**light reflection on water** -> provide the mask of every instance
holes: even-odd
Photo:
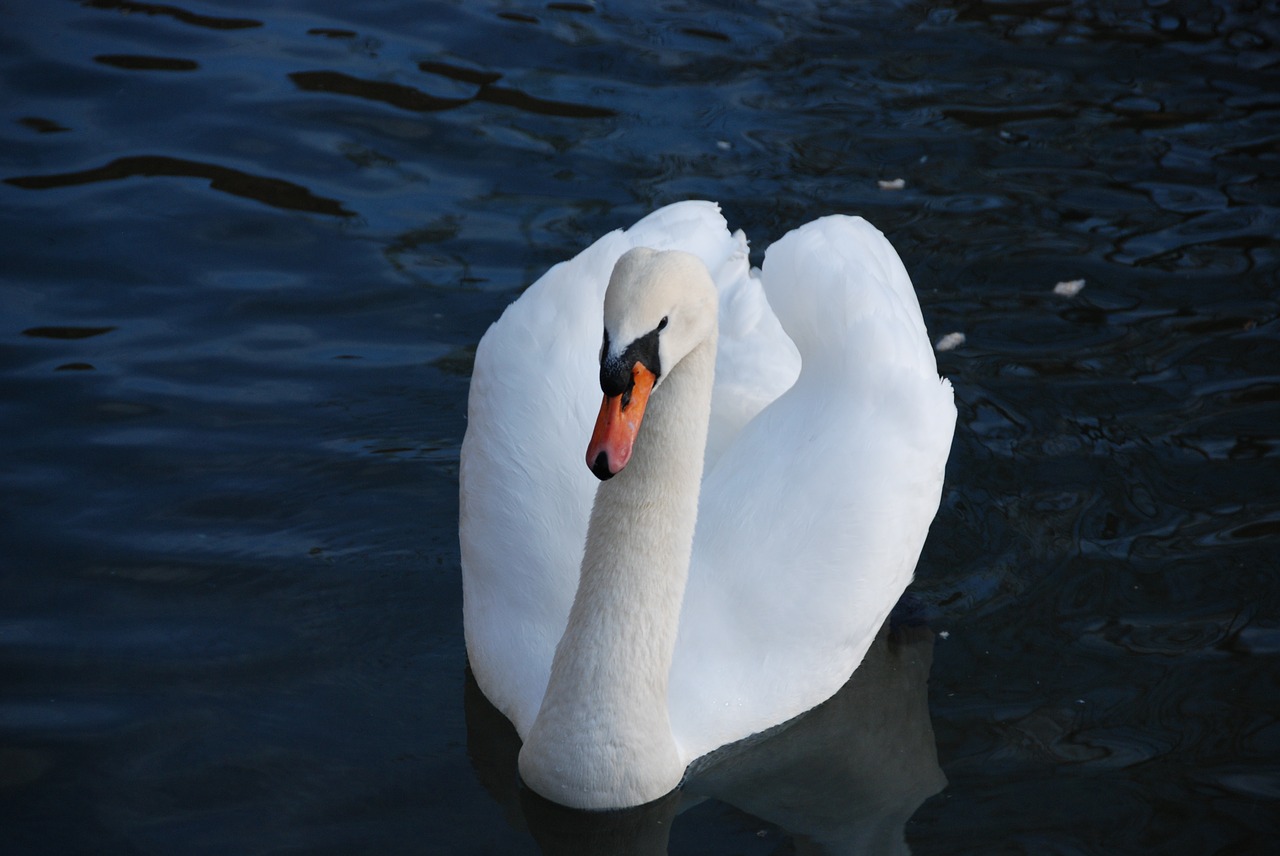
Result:
[[[6,436],[0,612],[0,785],[10,849],[18,853],[322,850],[536,852],[518,801],[490,799],[488,774],[467,751],[456,538],[456,468],[472,347],[504,305],[548,266],[664,202],[708,196],[763,247],[793,226],[834,210],[864,214],[891,237],[913,275],[933,337],[963,331],[966,341],[938,359],[955,386],[961,415],[943,503],[913,593],[936,639],[927,698],[946,785],[901,826],[913,852],[1248,852],[1275,827],[1280,592],[1274,567],[1280,515],[1275,466],[1280,405],[1277,251],[1280,132],[1278,10],[1223,4],[966,3],[864,7],[823,4],[313,4],[307,9],[93,0],[25,8],[0,38],[0,83],[10,107],[0,128],[0,386]],[[671,852],[802,853],[812,831],[725,795],[681,810],[670,830]],[[1052,294],[1056,281],[1085,279],[1075,298]]]

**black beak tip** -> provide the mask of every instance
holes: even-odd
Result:
[[[605,481],[613,477],[614,473],[609,469],[607,454],[601,451],[597,456],[591,466],[591,470],[601,481]]]

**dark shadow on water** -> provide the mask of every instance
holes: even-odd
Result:
[[[351,96],[382,103],[413,112],[428,112],[455,108],[468,103],[468,99],[444,98],[433,96],[409,86],[381,81],[368,80],[337,72],[327,71],[292,72],[289,77],[300,90],[312,92],[323,92]]]
[[[129,54],[102,54],[94,57],[94,61],[109,66],[126,70],[145,71],[193,71],[199,68],[198,63],[192,60],[183,58],[134,55]]]
[[[21,334],[28,337],[63,340],[76,340],[94,337],[112,332],[118,328],[114,326],[93,327],[75,326],[41,326],[24,329]]]
[[[228,18],[197,14],[171,5],[136,2],[132,0],[85,0],[84,5],[92,8],[119,12],[125,14],[144,14],[150,16],[165,16],[186,24],[216,30],[235,30],[261,27],[262,23],[256,20],[239,18]]]
[[[928,706],[927,685],[935,635],[924,626],[885,626],[857,671],[833,698],[785,724],[717,751],[693,763],[680,790],[635,810],[588,812],[565,808],[539,797],[521,784],[516,767],[520,741],[512,725],[485,699],[468,670],[465,691],[468,754],[477,777],[513,828],[527,830],[544,854],[657,854],[667,852],[669,837],[679,814],[708,799],[727,803],[791,834],[797,854],[908,854],[903,827],[924,800],[944,788]]]
[[[615,117],[617,112],[611,109],[538,98],[515,89],[490,85],[482,86],[476,96],[476,100],[514,108],[529,113],[567,118],[587,119]]]
[[[535,97],[517,89],[495,85],[502,75],[468,69],[437,62],[423,62],[418,65],[421,71],[479,87],[474,94],[464,98],[446,98],[433,95],[408,85],[361,78],[334,71],[306,71],[290,73],[289,77],[300,90],[338,94],[390,105],[403,110],[423,113],[456,109],[474,102],[484,102],[516,109],[531,114],[576,119],[594,119],[615,117],[618,113],[611,109]]]
[[[187,177],[207,179],[213,189],[253,200],[281,209],[296,210],[341,217],[355,216],[338,201],[317,196],[305,187],[281,179],[251,174],[228,167],[168,156],[143,155],[119,158],[97,168],[66,173],[12,177],[3,180],[7,184],[30,190],[45,190],[138,177]]]

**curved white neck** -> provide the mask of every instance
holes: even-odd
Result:
[[[590,519],[579,583],[565,631],[557,647],[544,700],[520,754],[520,772],[527,784],[543,796],[571,807],[597,809],[639,805],[665,795],[680,783],[685,767],[672,735],[667,706],[667,686],[689,566],[702,473],[715,360],[715,333],[676,365],[650,399],[630,462],[622,472],[599,486]]]

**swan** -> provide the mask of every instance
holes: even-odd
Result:
[[[689,200],[657,210],[628,229],[606,234],[574,258],[553,267],[506,309],[477,345],[460,461],[460,536],[465,644],[471,669],[483,695],[512,722],[523,742],[517,766],[526,785],[545,798],[578,809],[611,809],[645,804],[677,788],[691,762],[716,749],[783,723],[832,696],[856,669],[911,577],[938,504],[956,416],[950,382],[940,377],[911,281],[887,238],[862,218],[829,215],[794,230],[768,248],[761,270],[750,269],[744,233],[731,233],[715,203]]]

